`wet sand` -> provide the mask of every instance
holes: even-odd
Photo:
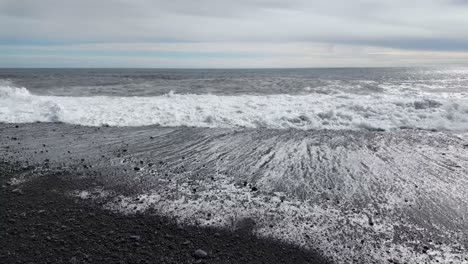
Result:
[[[340,263],[389,263],[462,263],[468,259],[465,249],[468,245],[468,195],[468,137],[434,131],[404,130],[394,132],[372,131],[309,131],[262,129],[228,129],[148,127],[86,127],[55,123],[0,124],[1,196],[1,219],[0,262],[81,263],[188,263],[196,262],[217,263],[327,263],[321,255],[331,256]],[[208,257],[199,259],[193,256],[196,249],[206,250]],[[238,220],[246,216],[253,222],[238,226]]]
[[[88,160],[97,152],[80,150],[80,145],[74,145],[72,137],[87,137],[79,128],[66,126],[64,130],[69,129],[76,132],[62,135],[53,134],[52,128],[59,129],[62,125],[51,125],[50,136],[42,134],[48,131],[46,123],[35,125],[2,125],[2,134],[0,172],[0,263],[329,263],[316,252],[304,250],[292,245],[273,240],[259,238],[245,230],[229,230],[177,224],[174,219],[162,216],[151,210],[140,213],[126,215],[102,209],[102,202],[94,203],[71,197],[67,193],[76,189],[88,189],[105,184],[100,176],[103,171],[93,170],[94,163],[99,164],[98,160]],[[21,184],[12,184],[10,179],[27,174],[31,179]],[[207,253],[206,257],[196,257],[194,251],[201,249]],[[107,159],[111,157],[114,152],[101,150]],[[40,134],[35,134],[34,127],[43,128]],[[122,186],[122,192],[132,192],[129,188]],[[76,156],[65,157],[63,153],[69,154],[73,151]],[[56,139],[57,143],[52,147],[46,146]],[[59,142],[65,137],[69,142]],[[32,135],[43,140],[34,140]],[[66,133],[71,131],[60,131]]]

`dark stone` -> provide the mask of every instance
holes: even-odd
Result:
[[[208,253],[201,249],[198,249],[193,253],[194,257],[199,258],[206,258],[208,255]]]

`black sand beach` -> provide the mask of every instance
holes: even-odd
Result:
[[[172,219],[162,216],[150,210],[143,213],[125,215],[102,209],[101,203],[92,203],[68,196],[68,192],[77,189],[93,188],[104,184],[99,176],[102,172],[94,171],[92,167],[98,161],[84,159],[97,154],[92,151],[80,153],[80,145],[67,141],[48,148],[47,144],[54,141],[69,140],[73,137],[87,137],[86,133],[80,134],[85,130],[94,130],[94,128],[77,128],[72,126],[43,124],[21,125],[2,125],[1,132],[0,173],[1,177],[0,206],[0,263],[245,263],[329,263],[317,253],[276,241],[256,237],[245,230],[232,231],[221,229],[179,225]],[[10,184],[11,178],[26,174],[33,179],[19,185]],[[77,148],[80,154],[65,162],[64,153],[77,152]],[[197,249],[205,251],[208,256],[194,256]],[[111,158],[109,151],[102,151],[106,158]],[[62,129],[62,135],[54,133],[55,129]],[[66,133],[66,129],[71,129],[77,133]],[[44,130],[39,134],[35,128]],[[16,163],[11,160],[22,159]],[[43,135],[49,131],[50,135]]]
[[[381,131],[321,131],[237,129],[175,128],[154,126],[140,127],[87,127],[56,123],[32,123],[28,124],[0,124],[1,222],[0,263],[328,263],[322,251],[344,263],[354,262],[363,263],[397,263],[404,259],[424,263],[461,263],[468,260],[464,250],[467,245],[466,197],[465,193],[468,141],[458,135],[419,130]],[[202,258],[193,256],[198,248],[207,253],[197,252]]]

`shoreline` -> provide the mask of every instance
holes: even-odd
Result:
[[[167,262],[192,263],[195,248],[186,249],[190,242],[214,257],[202,260],[209,263],[279,263],[308,263],[327,262],[322,256],[336,263],[375,263],[391,261],[398,263],[427,263],[467,261],[468,240],[458,235],[468,228],[467,216],[466,176],[468,165],[468,136],[424,130],[376,131],[317,131],[254,129],[239,130],[178,127],[87,127],[58,123],[34,123],[30,124],[0,124],[0,158],[3,177],[14,177],[13,184],[2,187],[2,203],[9,211],[1,221],[9,229],[8,252],[15,252],[15,236],[21,238],[22,244],[33,247],[35,242],[28,240],[29,229],[38,231],[41,243],[52,233],[59,234],[58,246],[69,241],[65,220],[79,217],[87,228],[77,228],[76,232],[88,229],[100,235],[100,241],[122,241],[124,251],[133,250],[133,245],[147,245],[143,256],[168,257]],[[179,236],[177,243],[161,241],[155,235],[142,242],[146,233],[155,233],[149,226],[157,220],[156,226],[168,230],[168,237]],[[61,224],[53,230],[24,225],[29,219]],[[85,244],[91,233],[83,231],[78,244]],[[237,223],[248,219],[241,233],[235,233]],[[109,234],[113,229],[127,230],[118,237]],[[164,255],[152,252],[162,246]],[[112,227],[100,226],[102,222],[111,222]],[[184,250],[184,259],[178,259],[180,250]],[[291,254],[299,257],[296,262],[291,262]],[[48,215],[42,213],[55,210],[58,214]],[[157,247],[147,244],[154,240]],[[56,252],[51,247],[45,252]],[[106,234],[99,233],[102,227]]]
[[[102,208],[103,201],[91,201],[68,195],[73,191],[79,189],[91,189],[109,184],[102,175],[106,173],[114,174],[118,171],[124,172],[121,168],[115,169],[106,167],[109,161],[133,150],[122,140],[118,140],[127,130],[134,131],[139,129],[127,128],[110,140],[111,131],[118,131],[122,129],[85,127],[62,124],[38,123],[40,124],[0,124],[0,211],[5,213],[0,214],[0,263],[7,263],[221,263],[331,263],[318,253],[274,239],[261,238],[243,230],[236,231],[220,228],[177,224],[175,219],[157,214],[153,209],[138,213],[125,214]],[[134,193],[133,185],[129,182],[118,183],[118,179],[112,186],[121,193]],[[202,249],[209,255],[205,258],[193,257],[196,249]],[[96,147],[94,143],[107,138],[106,146]],[[99,134],[100,129],[105,130],[97,139],[88,138],[94,133]],[[123,177],[136,174],[131,166]],[[11,178],[22,179],[18,182],[10,182]],[[142,130],[152,131],[156,127],[148,127]],[[173,128],[161,129],[173,132]],[[81,145],[76,142],[88,142]]]

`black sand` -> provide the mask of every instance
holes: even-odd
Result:
[[[368,209],[366,204],[375,205],[373,214],[365,215],[364,225],[351,225],[336,223],[330,230],[329,236],[309,236],[319,241],[343,243],[350,250],[346,255],[339,246],[330,255],[345,263],[382,263],[367,255],[385,253],[380,247],[383,243],[403,245],[428,263],[446,262],[451,258],[460,263],[466,262],[467,207],[468,139],[454,134],[417,130],[400,130],[395,132],[365,131],[315,131],[256,129],[213,129],[180,127],[174,128],[153,126],[143,127],[86,127],[54,123],[36,123],[32,124],[0,124],[0,263],[191,263],[195,262],[218,263],[326,263],[320,254],[276,241],[258,238],[246,231],[234,233],[232,226],[222,230],[191,225],[163,217],[150,210],[132,215],[124,215],[101,209],[113,196],[95,200],[84,200],[68,195],[72,191],[106,190],[118,195],[134,198],[141,193],[170,191],[164,198],[173,201],[174,189],[167,189],[167,184],[183,179],[197,195],[210,188],[210,183],[217,183],[227,179],[229,186],[244,194],[269,197],[268,186],[254,184],[265,175],[280,168],[282,179],[293,181],[299,178],[307,181],[295,193],[296,197],[306,196],[317,187],[317,203],[350,212],[337,220],[344,220],[356,210]],[[276,214],[274,219],[258,216],[254,219],[260,228],[284,223],[285,215]],[[355,195],[356,200],[349,200],[343,191],[350,184],[362,181],[368,187]],[[387,193],[402,199],[395,210],[386,209]],[[373,227],[383,224],[393,225],[393,232],[376,233]],[[406,256],[394,258],[390,253],[385,259],[390,263],[410,262]],[[197,249],[203,249],[209,256],[200,259],[192,256]],[[8,184],[11,177],[27,181],[19,184]],[[230,212],[211,210],[210,214],[218,217]],[[301,224],[301,219],[290,218],[290,225]],[[450,247],[449,257],[444,257],[444,247]],[[236,186],[247,184],[253,184],[250,189]],[[307,245],[314,246],[317,242],[311,239]],[[215,178],[218,173],[229,178]],[[241,211],[246,207],[239,206],[233,209]]]
[[[74,178],[69,176],[84,168],[80,166],[71,166],[72,162],[61,166],[49,164],[48,152],[59,153],[37,142],[36,150],[30,145],[22,150],[21,138],[28,137],[27,133],[14,134],[14,125],[2,125],[2,137],[0,171],[1,188],[0,193],[0,263],[328,263],[319,254],[275,241],[259,238],[247,233],[192,226],[179,226],[173,220],[160,216],[150,211],[134,215],[124,215],[101,209],[99,204],[82,201],[65,195],[67,191],[101,185],[98,172],[87,168],[93,161],[87,161],[88,166],[84,166],[88,178]],[[12,185],[8,182],[10,178],[24,173],[41,176],[20,185]],[[193,254],[198,248],[206,251],[208,257],[198,258]],[[34,159],[30,156],[33,151],[37,154]],[[23,141],[35,142],[30,137]],[[51,135],[48,140],[53,140],[56,135]],[[43,163],[38,163],[37,159],[43,159]],[[80,146],[69,147],[75,150]],[[14,162],[15,158],[22,162]]]

